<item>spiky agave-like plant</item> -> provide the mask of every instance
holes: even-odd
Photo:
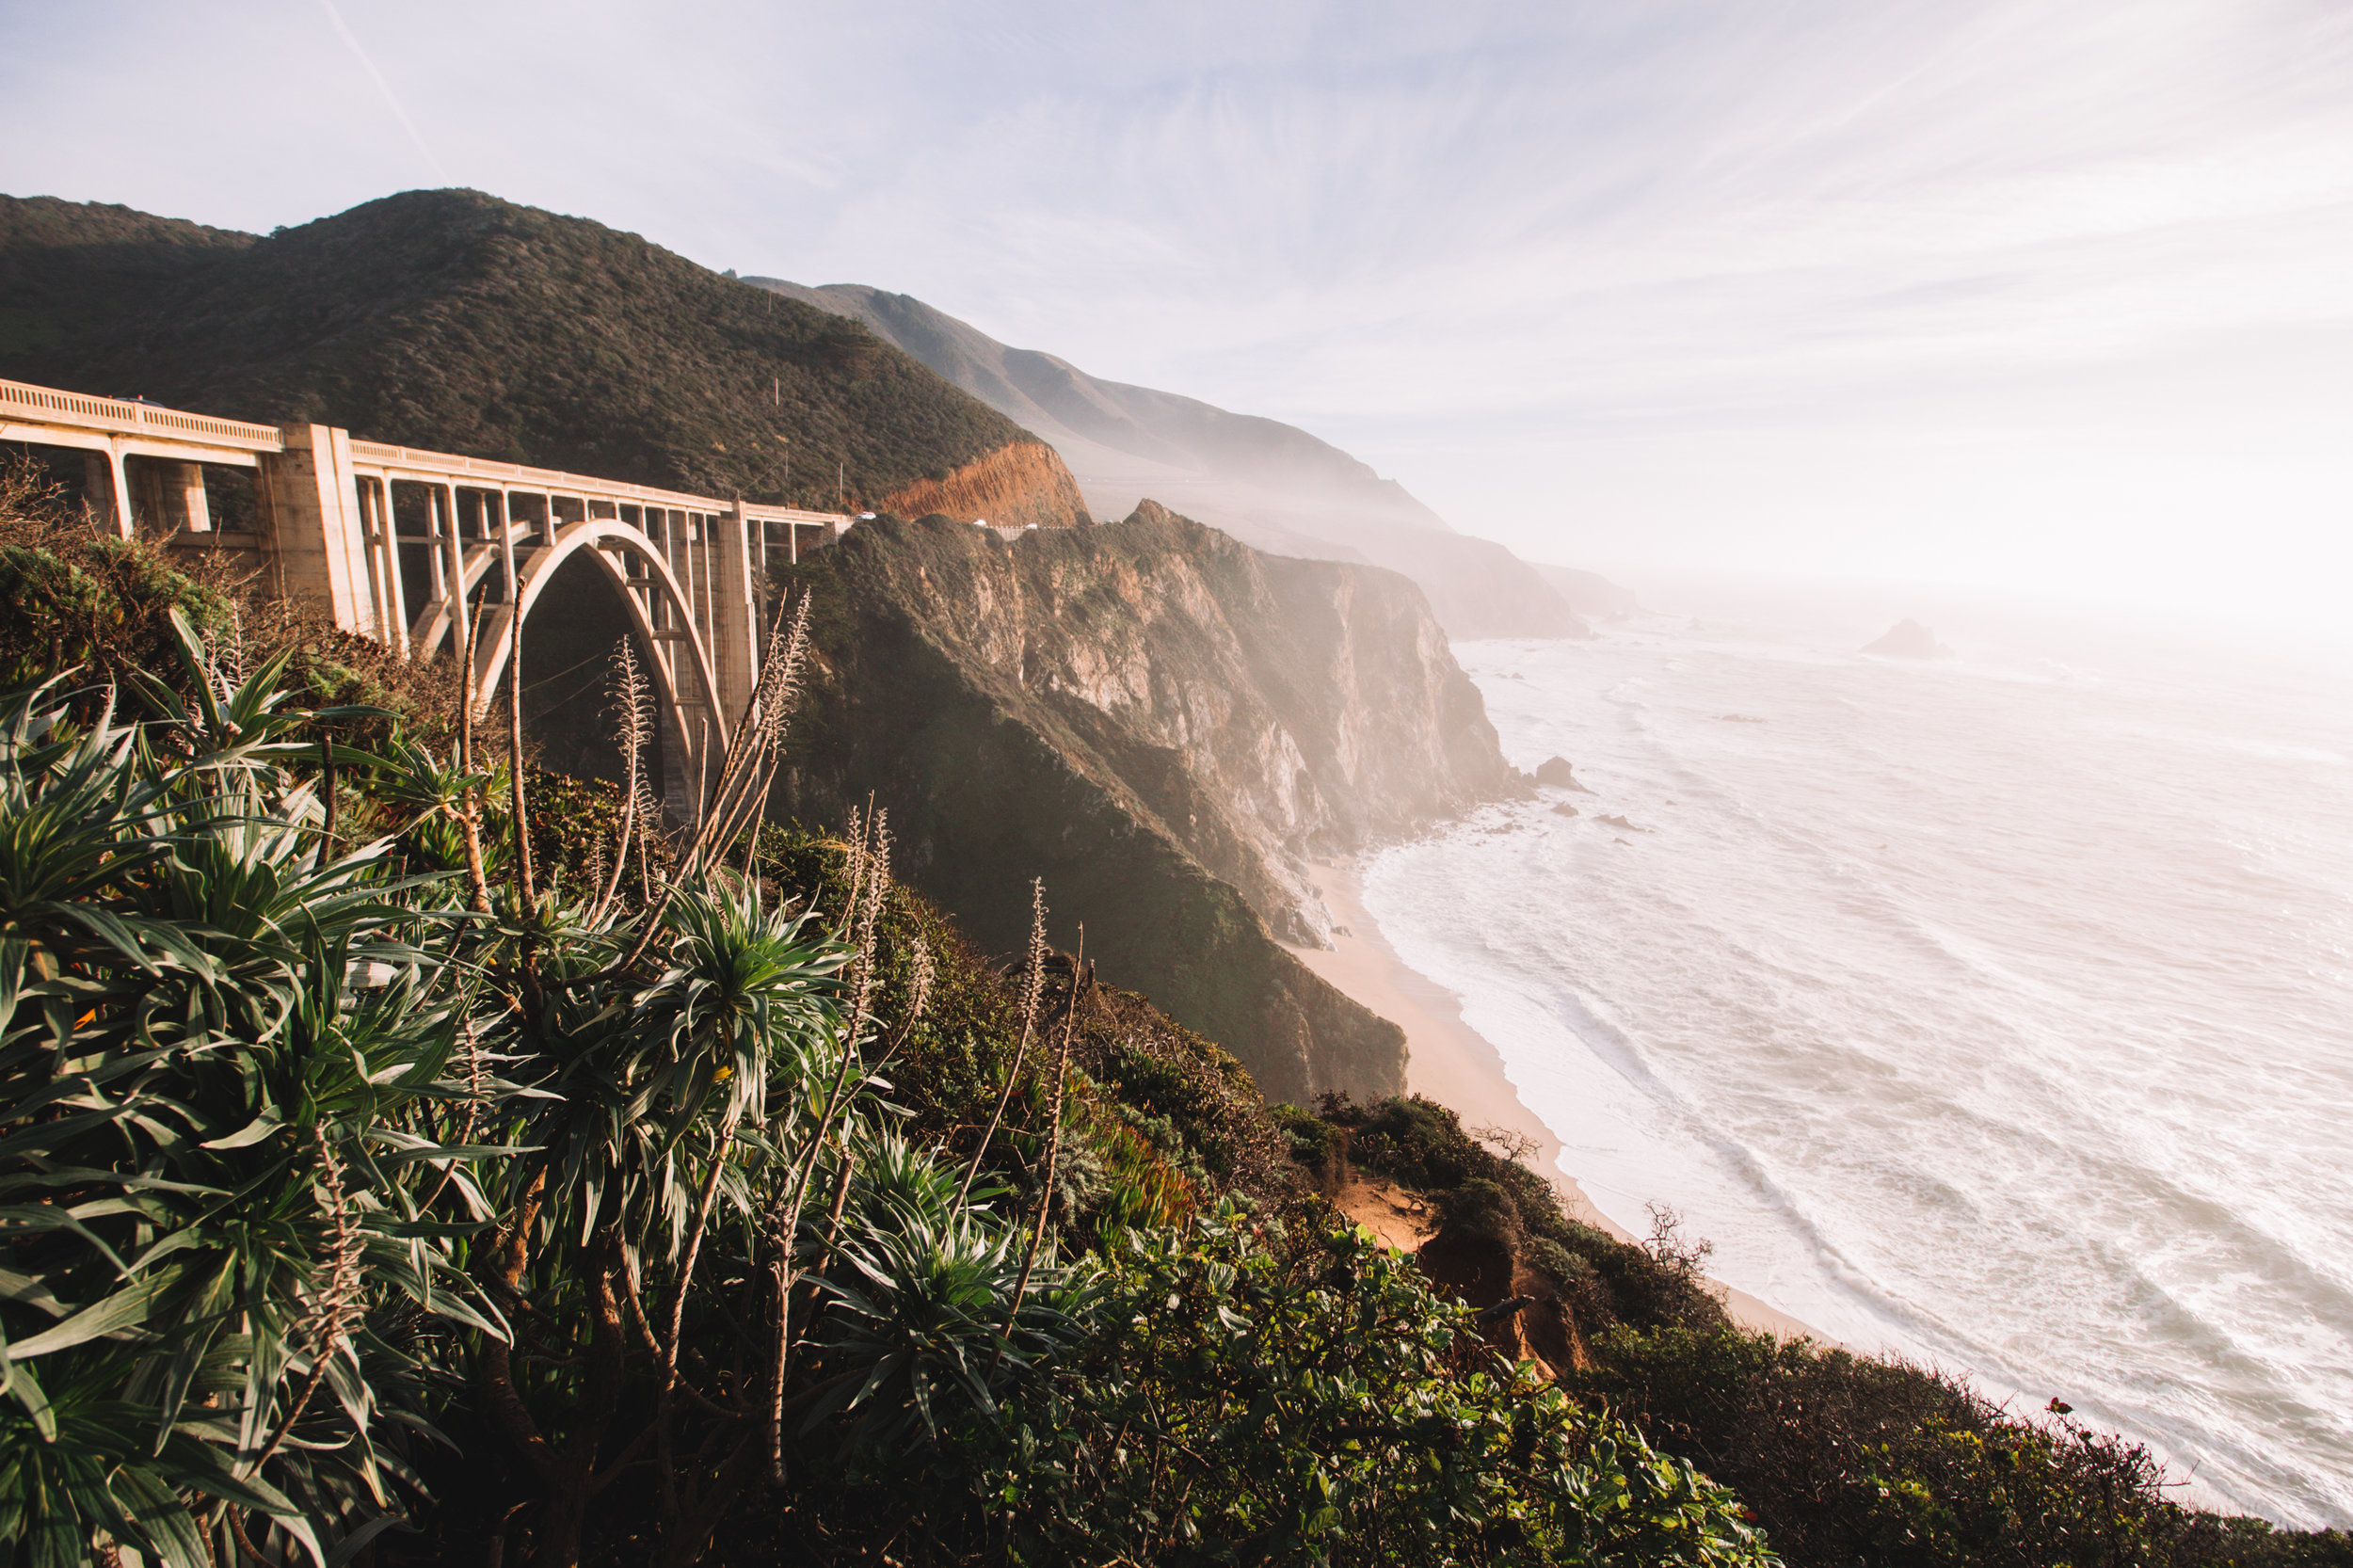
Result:
[[[392,876],[380,844],[338,856],[324,847],[318,803],[288,763],[311,753],[284,702],[282,656],[232,680],[181,621],[185,696],[152,682],[152,723],[123,724],[108,703],[87,728],[68,723],[55,685],[0,701],[0,1323],[8,1342],[0,1411],[0,1547],[32,1564],[77,1563],[106,1543],[185,1568],[212,1562],[212,1534],[245,1539],[265,1559],[320,1558],[397,1518],[408,1476],[400,1430],[424,1424],[412,1358],[377,1326],[391,1304],[494,1333],[497,1319],[452,1261],[445,1226],[418,1228],[428,1203],[483,1204],[446,1116],[451,1052],[478,999],[446,957],[455,931],[436,885]]]

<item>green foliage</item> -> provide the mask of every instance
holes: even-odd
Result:
[[[773,1544],[776,1557],[864,1554],[906,1562],[1737,1564],[1770,1560],[1730,1496],[1610,1417],[1588,1412],[1486,1349],[1463,1310],[1433,1295],[1411,1266],[1350,1231],[1304,1230],[1295,1243],[1229,1203],[1189,1230],[1133,1234],[1113,1249],[1086,1351],[1010,1399],[998,1426],[967,1428],[914,1466],[843,1466],[807,1539]]]
[[[167,655],[167,616],[172,610],[207,631],[225,625],[229,617],[225,598],[168,566],[151,548],[87,532],[58,550],[23,542],[0,543],[0,601],[12,607],[0,644],[0,683],[19,687],[68,667],[97,667],[112,674],[157,662]]]
[[[1055,1216],[1067,1236],[1101,1237],[1130,1226],[1176,1223],[1223,1187],[1276,1198],[1292,1189],[1279,1144],[1245,1071],[1217,1047],[1178,1027],[1133,994],[1091,984],[1072,1024],[1074,1077],[1067,1113],[1074,1132]],[[879,923],[877,969],[885,1011],[904,1006],[919,949],[928,957],[933,977],[928,1006],[907,1032],[891,1068],[911,1132],[936,1140],[965,1157],[1003,1080],[1020,1028],[1018,999],[995,968],[977,954],[935,906],[904,889],[892,888]],[[760,865],[781,886],[805,888],[820,908],[838,912],[846,901],[845,846],[830,837],[770,825],[761,840]],[[1032,1069],[1016,1095],[1000,1155],[1007,1178],[1028,1196],[1043,1149],[1048,1087],[1042,1072]],[[1050,1000],[1057,1008],[1069,998],[1067,964],[1052,971]]]
[[[2338,1565],[2353,1544],[2175,1509],[2144,1451],[2066,1423],[2015,1421],[1929,1372],[1731,1331],[1672,1231],[1632,1247],[1564,1219],[1549,1189],[1425,1100],[1266,1110],[1231,1056],[1054,954],[1040,1032],[1071,1036],[1063,1158],[1048,1188],[1048,1054],[1014,1070],[1020,992],[925,903],[880,881],[871,846],[770,827],[746,879],[723,872],[592,918],[584,896],[616,835],[615,791],[528,773],[533,840],[553,892],[519,896],[504,764],[460,769],[418,694],[278,625],[274,642],[152,557],[49,531],[8,555],[35,616],[83,616],[96,684],[0,696],[0,1557],[47,1568],[124,1546],[168,1564],[440,1561],[494,1542],[511,1562],[770,1560],[863,1552],[919,1561],[1763,1563],[1768,1541],[1792,1563]],[[1505,1361],[1408,1263],[1329,1224],[1305,1190],[1358,1163],[1427,1192],[1450,1231],[1506,1249],[1557,1288],[1587,1336],[1563,1386]],[[467,873],[470,819],[486,863],[481,909]],[[1005,1125],[984,1151],[979,1133],[1011,1076]],[[392,710],[302,703],[376,691]],[[1032,1223],[1051,1240],[1022,1290]],[[40,663],[21,616],[7,648]],[[975,1157],[997,1174],[957,1197]]]
[[[859,958],[836,925],[726,879],[676,890],[654,930],[588,921],[556,900],[472,915],[440,867],[426,833],[483,786],[405,742],[383,755],[328,747],[375,815],[406,823],[394,836],[340,853],[301,764],[321,757],[320,728],[360,715],[296,712],[287,700],[288,649],[234,681],[181,619],[173,681],[132,672],[151,721],[74,723],[52,688],[0,699],[0,1557],[34,1564],[76,1562],[106,1542],[189,1568],[239,1543],[266,1562],[345,1556],[424,1502],[454,1443],[479,1472],[517,1472],[536,1503],[526,1539],[543,1560],[573,1561],[616,1456],[651,1448],[668,1476],[655,1533],[683,1561],[754,1479],[739,1456],[824,1448],[903,1448],[940,1420],[971,1418],[1080,1329],[1066,1271],[1048,1263],[1017,1310],[1010,1278],[1022,1227],[987,1203],[919,1204],[947,1179],[937,1153],[896,1140],[863,1061],[878,1019],[840,1005],[841,971]],[[866,1198],[823,1227],[803,1202],[824,1174],[867,1169]],[[780,1320],[797,1277],[814,1272],[832,1302]]]
[[[232,685],[183,625],[179,680],[137,680],[152,723],[77,728],[27,694],[4,729],[9,830],[0,840],[7,1179],[16,1201],[5,1257],[14,1439],[0,1450],[0,1541],[25,1562],[72,1562],[104,1540],[192,1566],[239,1536],[266,1562],[344,1554],[435,1497],[434,1530],[503,1529],[527,1560],[568,1563],[634,1534],[668,1561],[694,1561],[775,1471],[837,1533],[865,1487],[932,1498],[947,1561],[988,1547],[997,1511],[1030,1561],[1120,1544],[1141,1558],[1321,1561],[1755,1561],[1762,1549],[1721,1491],[1497,1362],[1405,1268],[1343,1235],[1270,1248],[1232,1206],[1186,1232],[1129,1227],[1196,1211],[1212,1158],[1234,1176],[1273,1130],[1241,1112],[1231,1063],[1126,1000],[1066,984],[1067,1019],[1147,1100],[1125,1106],[1073,1068],[1096,1181],[1088,1206],[1039,1192],[1073,1234],[1114,1237],[1109,1270],[1046,1266],[1020,1295],[1023,1224],[987,1186],[962,1202],[940,1144],[900,1129],[975,1107],[1005,1063],[1004,986],[969,959],[933,968],[942,1011],[919,1019],[909,988],[932,914],[890,900],[891,943],[848,944],[857,902],[824,895],[876,874],[853,846],[787,837],[771,858],[818,861],[814,898],[784,902],[726,877],[675,889],[654,932],[588,920],[560,899],[469,914],[431,830],[483,790],[418,744],[330,752],[390,838],[337,855],[304,763],[321,720],[286,703],[284,652]],[[874,1066],[929,1059],[968,1070],[896,1113]],[[1034,1162],[1034,1131],[1006,1140],[1018,1191]],[[618,1490],[636,1455],[653,1485]]]
[[[367,1529],[428,1425],[423,1368],[405,1347],[416,1316],[483,1331],[496,1318],[432,1235],[427,1187],[480,1208],[470,1150],[441,1136],[440,1108],[464,1091],[452,1076],[453,1047],[475,1002],[472,984],[432,959],[452,925],[427,889],[386,878],[377,849],[337,856],[323,844],[315,797],[283,772],[295,721],[278,710],[281,657],[235,688],[217,684],[184,623],[182,654],[200,676],[201,696],[147,728],[71,725],[49,693],[19,692],[0,702],[0,1318],[8,1344],[5,1406],[0,1406],[0,1539],[34,1563],[75,1561],[97,1531],[174,1565],[209,1562],[200,1521],[245,1510],[305,1550]]]
[[[152,538],[120,539],[67,500],[37,464],[0,454],[0,689],[34,684],[69,670],[80,671],[79,692],[88,697],[152,672],[179,670],[178,619],[197,632],[222,670],[241,675],[246,664],[284,652],[288,683],[312,704],[355,710],[333,726],[340,740],[380,741],[396,714],[414,731],[438,737],[451,713],[446,665],[409,663],[370,639],[339,631],[326,617],[259,592],[255,584],[232,579],[211,562],[176,558]]]
[[[1292,1161],[1310,1172],[1323,1174],[1345,1144],[1344,1134],[1330,1124],[1295,1105],[1285,1102],[1270,1107],[1270,1115],[1284,1135]]]

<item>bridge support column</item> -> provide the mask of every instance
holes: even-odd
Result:
[[[408,628],[400,573],[395,518],[390,483],[371,480],[354,485],[354,506],[368,568],[371,610],[380,630],[379,634],[401,653],[407,654]]]
[[[105,448],[85,452],[85,503],[95,512],[103,512],[112,520],[120,537],[133,537],[135,528],[120,455],[110,442]]]
[[[162,465],[160,479],[165,524],[168,529],[175,526],[191,533],[209,533],[212,529],[201,465],[190,462],[174,462]]]
[[[458,495],[455,485],[436,485],[430,489],[436,518],[431,550],[436,598],[448,607],[453,646],[461,650],[467,646],[471,606],[464,590],[465,545]]]
[[[710,606],[712,625],[705,629],[719,691],[715,696],[731,727],[743,721],[758,681],[761,652],[752,530],[759,525],[748,523],[740,504],[732,513],[712,517]]]
[[[712,729],[706,706],[687,697],[681,686],[680,706],[675,715],[665,704],[660,715],[664,779],[662,792],[665,810],[676,821],[690,825],[698,824],[712,781]],[[693,685],[692,674],[684,674],[686,686]]]
[[[305,599],[331,616],[339,628],[383,639],[388,632],[380,626],[365,527],[359,512],[348,432],[316,424],[282,426],[283,452],[263,457],[263,491],[268,504],[277,584],[281,595]]]

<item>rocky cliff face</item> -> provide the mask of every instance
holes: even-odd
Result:
[[[869,796],[890,808],[908,880],[948,907],[983,944],[1011,950],[1021,938],[1029,877],[1045,877],[1056,941],[1073,947],[1080,928],[1105,973],[1236,1052],[1272,1097],[1300,1099],[1326,1088],[1385,1095],[1402,1087],[1403,1048],[1400,1032],[1322,984],[1276,941],[1317,942],[1326,920],[1299,867],[1303,856],[1350,850],[1520,788],[1422,596],[1405,580],[1376,568],[1264,555],[1148,504],[1123,523],[1031,533],[1009,545],[990,531],[938,519],[865,524],[793,577],[817,595],[821,669],[795,731],[779,809],[824,819]]]
[[[1041,442],[1019,440],[975,460],[907,485],[885,498],[886,508],[902,516],[943,515],[965,523],[984,520],[999,526],[1064,526],[1086,520],[1085,503],[1071,473],[1054,450]]]

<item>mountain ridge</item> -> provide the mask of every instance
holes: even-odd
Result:
[[[1434,511],[1359,459],[1300,428],[1259,416],[1234,413],[1197,399],[1091,376],[1055,355],[1010,346],[912,296],[860,284],[803,285],[766,276],[743,280],[861,322],[968,392],[1051,442],[1064,457],[1096,515],[1119,517],[1147,496],[1264,551],[1306,558],[1362,561],[1400,571],[1417,582],[1450,636],[1588,636],[1591,630],[1543,574],[1499,544],[1457,533]]]
[[[733,493],[827,509],[876,504],[930,475],[1028,446],[1027,491],[998,497],[1000,520],[1072,522],[1085,502],[1051,447],[858,324],[718,275],[636,235],[463,189],[405,192],[261,237],[93,205],[0,196],[0,375],[80,391],[130,395],[264,423],[321,422],[390,442],[560,468],[718,495]]]

